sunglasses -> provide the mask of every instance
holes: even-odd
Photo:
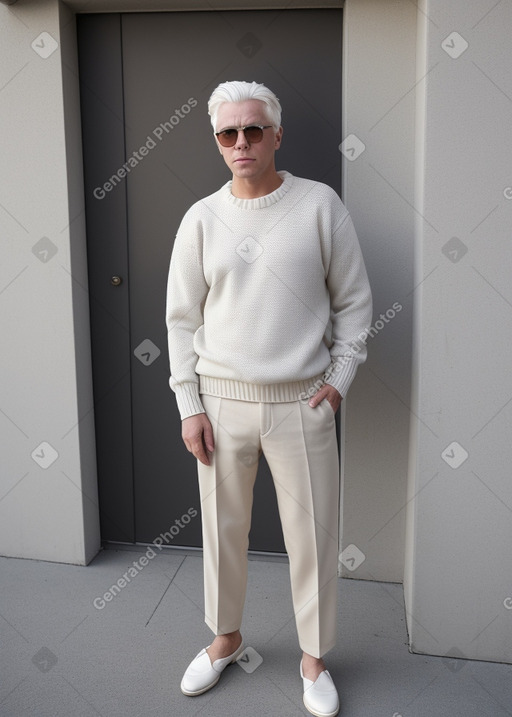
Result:
[[[261,142],[263,138],[263,130],[271,127],[271,125],[266,126],[256,125],[247,126],[238,128],[229,128],[215,133],[215,135],[222,146],[227,147],[231,147],[235,145],[237,141],[239,131],[243,130],[245,138],[248,143],[252,144]]]

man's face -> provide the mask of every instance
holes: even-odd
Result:
[[[227,165],[235,177],[242,179],[256,180],[275,170],[274,157],[275,150],[280,146],[282,134],[282,127],[276,132],[273,127],[263,130],[263,138],[261,142],[253,143],[248,142],[243,132],[239,131],[236,143],[231,147],[224,147],[216,140],[220,151]],[[265,126],[271,124],[265,113],[265,105],[262,101],[254,99],[236,103],[225,103],[220,106],[217,117],[216,132],[231,128],[255,125]]]

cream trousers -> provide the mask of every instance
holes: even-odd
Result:
[[[319,658],[333,647],[336,641],[339,481],[339,464],[334,413],[326,398],[314,409],[307,402],[261,403],[224,398],[203,394],[202,401],[214,431],[215,447],[209,467],[197,461],[202,513],[205,602],[205,621],[216,635],[240,630],[246,592],[248,535],[250,530],[253,490],[260,452],[264,453],[273,478],[285,544],[289,559],[293,605],[300,647],[305,652]]]

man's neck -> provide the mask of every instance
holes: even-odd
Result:
[[[255,199],[267,195],[271,193],[281,186],[283,180],[275,170],[270,176],[256,179],[247,178],[233,177],[231,188],[231,193],[236,197],[242,199]]]

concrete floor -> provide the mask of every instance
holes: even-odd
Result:
[[[302,703],[302,685],[299,673],[300,650],[297,643],[286,558],[250,558],[249,582],[243,629],[244,642],[248,648],[248,662],[229,666],[216,687],[204,695],[190,699],[181,694],[179,685],[184,669],[199,650],[211,641],[211,633],[202,620],[202,561],[201,552],[167,551],[149,556],[146,566],[134,567],[146,550],[145,546],[106,548],[86,567],[0,557],[0,621],[1,657],[0,716],[5,717],[193,717],[230,717],[236,715],[294,717],[308,714]],[[512,665],[409,654],[407,646],[402,585],[344,579],[339,581],[339,634],[337,647],[326,656],[327,665],[339,690],[343,717],[502,717],[512,714]],[[109,590],[127,572],[128,580],[116,595]],[[113,595],[109,602],[101,596]]]

